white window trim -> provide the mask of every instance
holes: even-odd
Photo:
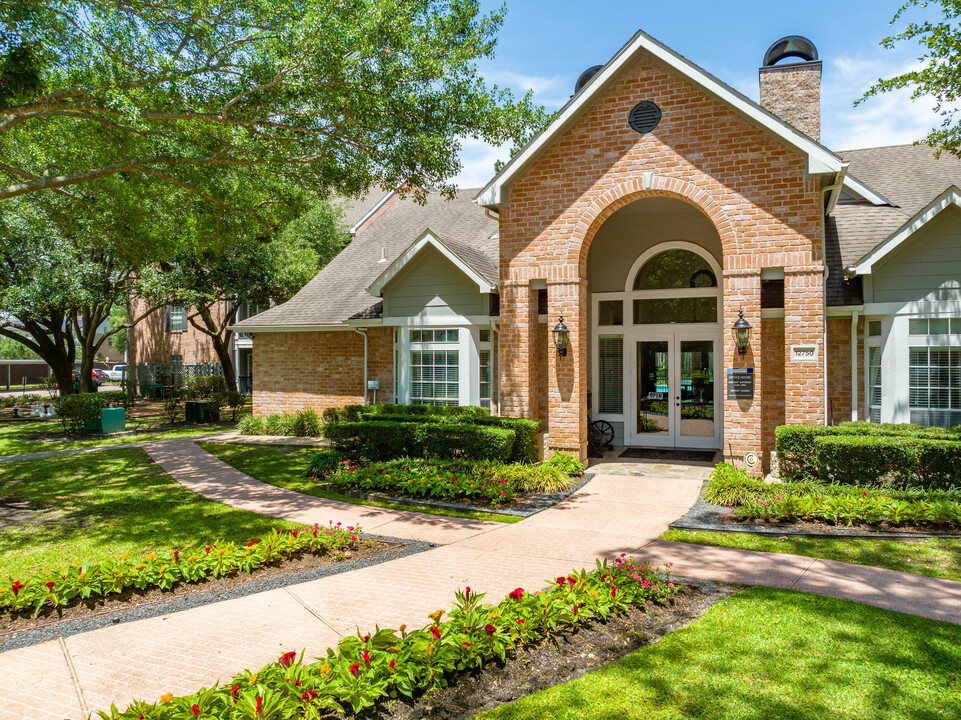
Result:
[[[411,330],[423,329],[422,325],[407,325],[398,329],[399,341],[399,352],[395,359],[398,380],[396,393],[399,403],[411,404],[411,387],[410,354],[416,344],[417,349],[440,350],[457,350],[459,371],[458,388],[458,402],[460,406],[480,404],[479,371],[480,373],[479,331],[490,327],[448,322],[442,326],[431,323],[431,329],[455,329],[459,330],[457,343],[412,343],[410,338]]]

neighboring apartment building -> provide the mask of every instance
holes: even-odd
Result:
[[[185,372],[196,372],[200,374],[222,374],[222,367],[209,336],[193,326],[189,320],[190,307],[169,306],[152,312],[142,321],[128,331],[127,362],[132,366],[140,365],[141,381],[181,378]],[[395,193],[374,188],[362,198],[338,201],[343,209],[343,221],[352,240],[386,210],[396,199]],[[231,335],[230,348],[238,389],[248,395],[253,388],[252,339],[248,333],[238,332]],[[242,301],[237,309],[236,322],[244,321],[266,309]],[[147,307],[143,299],[135,297],[131,301],[128,317],[138,317]],[[219,325],[228,309],[227,303],[219,303],[213,310],[214,319]]]
[[[378,401],[489,405],[500,414],[539,418],[546,433],[545,451],[586,455],[588,417],[606,419],[615,426],[618,444],[639,446],[721,449],[732,459],[754,450],[768,465],[778,424],[833,423],[852,419],[944,425],[961,425],[961,160],[920,145],[833,152],[819,143],[821,62],[812,43],[795,35],[772,44],[759,71],[761,103],[752,101],[641,31],[576,91],[552,122],[479,191],[463,191],[451,203],[433,196],[424,207],[400,200],[290,301],[237,324],[253,337],[254,413],[365,402]]]

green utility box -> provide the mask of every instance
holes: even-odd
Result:
[[[185,406],[185,418],[186,422],[203,424],[215,422],[219,421],[219,409],[213,403],[205,401],[188,401]]]
[[[116,433],[125,431],[125,408],[102,408],[100,419],[89,424],[87,427],[87,432],[107,434]]]
[[[141,385],[141,393],[142,397],[147,398],[155,397],[157,385],[153,383],[145,383]]]

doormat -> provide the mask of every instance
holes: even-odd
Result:
[[[712,450],[661,449],[647,448],[627,448],[618,457],[623,458],[629,458],[655,460],[674,462],[713,462],[718,451]]]

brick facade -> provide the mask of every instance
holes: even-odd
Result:
[[[259,416],[281,412],[295,412],[311,407],[319,412],[329,407],[364,403],[364,338],[359,334],[350,330],[329,332],[261,333],[256,335],[253,344],[253,370],[256,380],[253,393],[253,413]],[[393,330],[389,328],[376,328],[368,330],[368,380],[379,380],[378,400],[390,400],[393,394]]]
[[[786,422],[823,423],[822,367],[790,363],[790,344],[814,344],[823,349],[823,272],[819,186],[805,175],[804,159],[652,58],[641,58],[512,184],[509,206],[501,212],[501,377],[504,414],[525,415],[534,407],[534,389],[548,383],[550,428],[547,450],[586,454],[588,324],[585,310],[590,299],[585,266],[592,238],[604,221],[618,208],[647,197],[673,197],[700,209],[716,225],[723,247],[723,327],[730,328],[741,308],[755,331],[749,354],[739,357],[728,332],[724,333],[724,367],[746,365],[756,368],[756,393],[754,401],[724,401],[724,441],[737,458],[749,449],[761,450],[762,423],[761,406],[765,399],[764,366],[757,354],[765,345],[760,317],[760,269],[785,268],[784,374],[784,412]],[[547,280],[549,299],[548,327],[562,314],[570,331],[571,347],[564,359],[551,352],[547,378],[540,377],[531,359],[530,282]],[[641,137],[625,122],[630,109],[643,99],[659,104],[664,116],[656,130]]]
[[[846,317],[828,318],[827,325],[827,383],[828,423],[833,425],[852,420],[852,368],[851,345],[851,317]],[[858,324],[857,352],[858,356],[857,376],[858,380],[858,419],[862,420],[866,419],[864,404],[865,369],[863,364],[865,323],[861,317]]]
[[[820,141],[820,91],[822,68],[820,61],[809,62],[761,68],[759,72],[760,96],[760,104],[765,108],[814,139]]]
[[[161,308],[148,314],[143,320],[128,331],[128,364],[155,362],[160,363],[166,368],[170,368],[172,355],[181,355],[183,363],[212,362],[219,362],[209,336],[197,329],[188,321],[186,330],[181,332],[168,332],[165,327],[165,310]],[[142,298],[133,298],[130,304],[129,317],[134,318],[139,317],[148,307]],[[219,322],[225,309],[224,304],[216,304],[213,309],[215,321]]]

